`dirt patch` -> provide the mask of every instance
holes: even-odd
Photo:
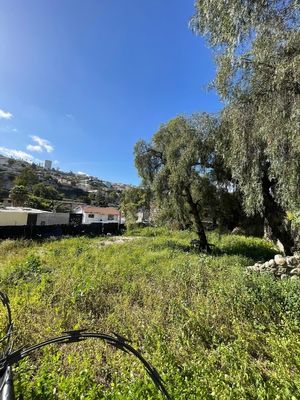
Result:
[[[123,237],[117,236],[115,237],[110,237],[110,239],[108,240],[100,241],[95,244],[99,247],[109,246],[115,244],[120,244],[132,241],[139,238],[140,237]]]

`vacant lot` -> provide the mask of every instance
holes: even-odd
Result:
[[[300,399],[300,284],[296,281],[277,281],[267,276],[246,276],[243,268],[254,261],[269,259],[274,253],[271,244],[258,239],[230,236],[211,235],[210,241],[216,245],[215,254],[208,256],[190,251],[188,245],[193,235],[188,232],[170,232],[163,230],[143,230],[143,238],[136,238],[141,232],[134,232],[135,240],[109,245],[101,245],[102,239],[74,238],[40,244],[20,241],[5,241],[0,244],[1,270],[1,289],[9,294],[15,322],[15,345],[29,345],[69,329],[87,328],[94,331],[117,332],[131,339],[133,343],[163,376],[173,399]],[[161,398],[137,360],[97,341],[50,348],[21,363],[16,371],[18,391],[23,390],[25,399],[157,399]]]

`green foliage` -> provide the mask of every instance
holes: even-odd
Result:
[[[26,187],[22,185],[16,185],[18,186],[14,186],[10,191],[10,197],[12,201],[14,206],[22,206],[25,204],[28,199],[29,193]]]
[[[288,218],[292,223],[295,229],[300,229],[300,210],[296,210],[292,213],[293,212],[289,212],[287,216]]]
[[[99,187],[96,193],[89,193],[89,202],[96,206],[104,207],[113,206],[118,206],[120,202],[120,192],[116,190],[108,190],[107,188]]]
[[[197,0],[195,4],[196,12],[190,23],[194,31],[205,35],[215,51],[218,69],[214,85],[225,102],[226,106],[222,113],[223,137],[220,150],[244,194],[245,207],[248,213],[264,211],[266,193],[270,190],[273,196],[285,209],[299,207],[300,169],[299,161],[300,155],[299,114],[300,88],[299,5],[299,0],[286,0],[243,2],[232,0],[224,2],[217,0]],[[267,177],[270,182],[267,188],[264,181]]]
[[[5,241],[0,244],[1,268],[1,289],[9,293],[15,321],[16,345],[32,344],[65,330],[85,327],[94,331],[118,332],[129,338],[155,366],[165,380],[174,400],[206,399],[231,400],[250,398],[290,400],[298,397],[300,388],[299,313],[300,284],[296,281],[278,281],[268,276],[245,275],[243,268],[258,259],[269,259],[274,253],[271,244],[260,239],[211,234],[208,240],[216,245],[215,255],[200,255],[188,250],[192,235],[189,231],[175,232],[165,229],[145,228],[132,232],[142,237],[127,243],[102,246],[103,239],[74,238],[40,244],[18,241]],[[17,393],[23,390],[25,399],[128,399],[161,399],[137,360],[95,341],[58,347],[54,346],[20,364],[15,373],[18,382]]]
[[[149,212],[150,206],[150,195],[149,191],[141,187],[129,187],[123,191],[121,198],[121,209],[125,216],[126,222],[126,226],[129,227],[135,224],[137,220],[137,211]]]
[[[89,194],[89,198],[92,203],[97,206],[107,206],[107,203],[105,195],[103,190],[99,189],[98,188],[96,195],[95,193],[91,193]]]
[[[15,180],[15,184],[16,184],[10,192],[10,196],[12,200],[14,205],[21,206],[25,206],[40,209],[47,210],[51,210],[53,207],[53,202],[50,200],[58,200],[62,198],[62,196],[53,186],[44,184],[45,183],[40,182],[38,177],[36,173],[36,166],[32,165],[33,166],[28,166],[23,169],[20,174]]]
[[[120,192],[115,190],[108,190],[106,194],[106,197],[107,205],[118,205],[120,202]]]
[[[46,271],[41,266],[40,260],[37,256],[33,255],[29,255],[24,263],[15,266],[11,273],[7,275],[5,279],[4,279],[2,284],[17,285],[23,280],[27,282],[35,280],[39,281],[42,273]]]
[[[38,197],[43,198],[50,200],[57,200],[62,198],[62,197],[59,193],[54,187],[49,185],[45,185],[44,183],[37,183],[39,184],[35,184],[32,188],[32,194]]]
[[[125,236],[129,236],[129,237],[133,236],[152,237],[168,237],[170,234],[170,229],[166,227],[167,226],[156,228],[148,226],[146,227],[136,227],[130,228],[125,231]],[[190,236],[190,232],[187,232],[187,235]],[[184,232],[181,232],[181,236],[182,234]]]
[[[45,185],[44,183],[40,183],[33,185],[31,193],[27,197],[25,202],[23,202],[23,205],[36,209],[47,210],[49,211],[53,209],[54,205],[54,200],[58,200],[62,198],[62,195],[53,187],[49,185]]]
[[[27,199],[25,205],[32,208],[50,211],[53,209],[53,205],[54,205],[53,201],[43,198],[30,194]]]
[[[300,211],[299,209],[295,209],[294,212],[287,212],[287,218],[288,222],[291,226],[291,228],[293,232],[296,239],[295,241],[296,243],[296,249],[299,253],[300,247]]]
[[[15,179],[15,185],[19,186],[20,185],[25,186],[28,190],[32,188],[32,186],[38,183],[39,179],[33,166],[26,166]]]
[[[220,166],[215,153],[214,144],[214,135],[218,121],[206,114],[201,114],[189,119],[179,116],[164,124],[153,137],[150,145],[140,140],[135,147],[135,163],[139,173],[143,179],[146,187],[151,189],[158,207],[167,210],[184,227],[193,223],[203,248],[207,246],[202,220],[207,210],[213,209],[216,203],[216,186],[214,181],[218,170],[215,166]]]

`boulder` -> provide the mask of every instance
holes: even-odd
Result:
[[[280,277],[281,280],[284,280],[289,278],[290,277],[286,274],[282,274]]]
[[[286,257],[286,261],[289,267],[290,266],[295,266],[299,264],[299,258],[296,256],[288,256],[290,257]]]
[[[295,275],[300,275],[300,268],[298,267],[296,268],[295,268],[290,271],[290,274]]]
[[[271,261],[267,261],[269,267],[275,267],[276,265],[275,260],[273,259],[269,260]]]
[[[265,262],[261,261],[256,262],[253,266],[247,267],[247,271],[252,272],[256,272],[262,274],[271,274],[274,276],[283,280],[288,278],[298,280],[296,279],[300,279],[300,255],[296,255],[285,257],[280,254],[276,254],[274,259]]]
[[[268,261],[266,262],[265,262],[262,264],[265,269],[270,269],[270,266]]]
[[[286,274],[287,270],[287,268],[282,266],[279,266],[277,269],[276,273],[279,275],[284,274]]]
[[[285,257],[284,257],[280,254],[276,254],[274,258],[275,263],[278,265],[282,266],[286,264],[286,261]]]
[[[249,266],[248,265],[247,270],[251,272],[251,271],[258,272],[260,271],[259,267],[255,265],[251,266]]]

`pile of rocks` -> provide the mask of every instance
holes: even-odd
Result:
[[[267,273],[272,274],[276,277],[282,279],[300,279],[300,255],[289,256],[285,257],[277,253],[274,258],[266,262],[258,262],[251,266],[247,267],[247,272]]]

